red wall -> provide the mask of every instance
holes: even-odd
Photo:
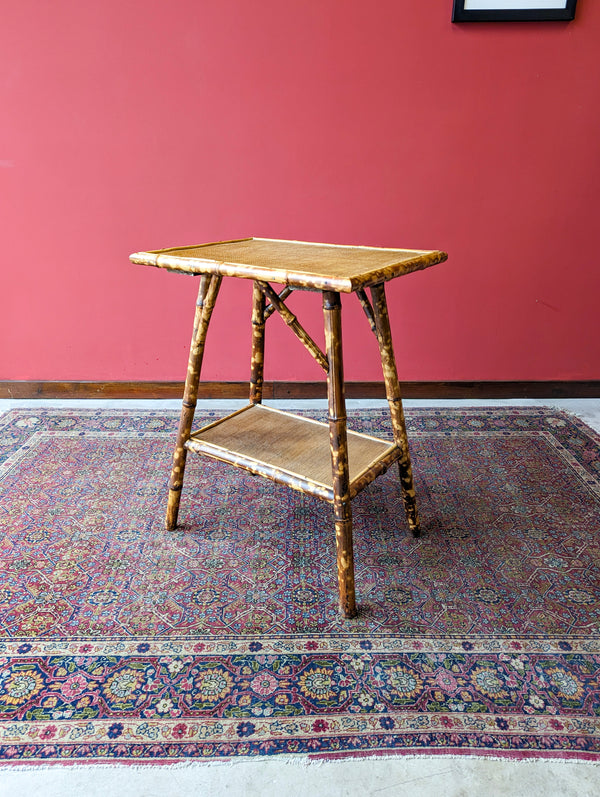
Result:
[[[448,263],[394,282],[388,289],[400,374],[407,380],[600,379],[599,270],[596,258],[600,176],[600,2],[580,0],[574,23],[450,24],[451,0],[254,0],[52,0],[1,2],[0,47],[0,251],[2,275],[0,305],[0,379],[177,380],[184,376],[197,280],[129,264],[130,251],[252,235],[357,244],[447,249]],[[204,377],[222,381],[248,377],[250,283],[226,280],[209,338]],[[321,372],[278,319],[270,321],[266,379],[315,379]],[[346,375],[358,381],[381,378],[375,347],[355,297],[345,302]],[[290,302],[317,337],[321,328],[319,296],[296,293]]]

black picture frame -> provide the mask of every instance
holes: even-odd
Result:
[[[565,0],[565,8],[508,9],[504,8],[480,10],[465,9],[465,0],[453,0],[452,22],[518,21],[540,21],[561,20],[566,21],[574,19],[577,0]]]

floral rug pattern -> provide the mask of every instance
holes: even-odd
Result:
[[[113,410],[14,410],[0,417],[0,761],[164,761],[290,753],[322,755],[438,751],[520,756],[600,757],[600,452],[598,435],[571,416],[544,409],[478,409],[408,411],[407,418],[423,532],[417,540],[407,532],[395,469],[380,478],[353,501],[358,619],[345,621],[337,613],[334,537],[330,506],[227,466],[189,455],[178,531],[163,532],[165,494],[178,413]],[[351,428],[389,437],[387,412],[351,412]],[[204,413],[197,425],[214,420],[215,413]]]

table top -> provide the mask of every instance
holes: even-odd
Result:
[[[130,257],[131,262],[192,274],[212,274],[275,282],[297,288],[313,290],[328,290],[349,293],[447,260],[447,253],[437,250],[414,250],[312,243],[258,238],[242,239],[134,253]]]

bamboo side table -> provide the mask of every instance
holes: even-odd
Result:
[[[188,450],[225,462],[315,496],[333,505],[335,524],[340,611],[347,619],[357,616],[355,594],[351,502],[358,493],[397,461],[408,526],[416,537],[419,533],[419,522],[401,396],[393,350],[384,285],[387,280],[446,261],[446,252],[343,246],[253,238],[136,253],[130,256],[132,262],[201,276],[179,428],[173,461],[165,528],[175,530]],[[249,405],[232,414],[193,433],[192,429],[207,331],[223,275],[254,280],[252,316],[252,351]],[[377,338],[393,429],[394,443],[347,430],[343,371],[340,293],[356,293]],[[326,424],[262,406],[265,322],[276,310],[327,374],[328,420]],[[326,352],[322,352],[284,302],[294,289],[322,291]],[[270,286],[271,281],[285,286],[279,294]],[[367,286],[371,293],[371,302],[366,293]]]

